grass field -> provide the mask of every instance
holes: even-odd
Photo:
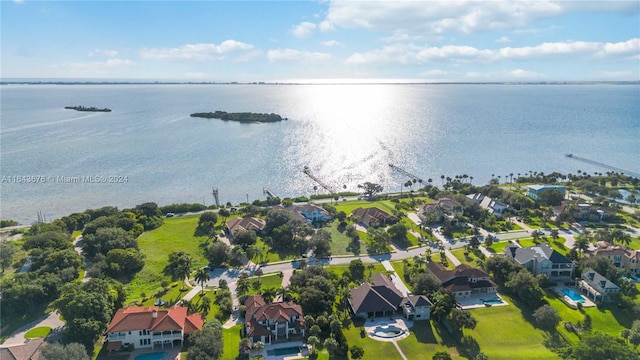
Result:
[[[465,250],[464,248],[460,248],[460,249],[451,250],[450,252],[462,263],[474,267],[479,267],[479,265],[476,261],[477,257],[474,253],[470,252],[466,258],[464,254]]]
[[[401,359],[399,354],[392,343],[373,340],[366,336],[361,338],[361,333],[362,325],[357,326],[351,323],[349,327],[343,330],[345,336],[350,347],[351,346],[358,345],[365,349],[365,351],[363,359]]]
[[[201,245],[206,241],[208,237],[197,237],[193,235],[200,217],[194,216],[167,218],[162,226],[151,231],[143,233],[138,239],[140,250],[146,256],[144,267],[127,286],[128,294],[127,303],[137,300],[142,300],[142,293],[148,296],[162,291],[162,281],[171,282],[171,275],[164,273],[168,258],[168,254],[174,251],[184,251],[191,256],[193,269],[201,267],[208,263]]]
[[[43,338],[47,336],[51,331],[51,327],[43,326],[41,327],[36,327],[31,329],[25,333],[24,337],[27,339],[39,338]]]
[[[495,242],[491,245],[491,247],[487,249],[489,251],[498,254],[503,254],[504,252],[504,248],[510,245],[510,241],[506,240],[505,241]]]
[[[324,227],[323,225],[323,229],[328,231],[331,235],[331,251],[332,255],[353,255],[355,254],[347,249],[350,243],[350,238],[344,234],[344,232],[339,231],[338,226],[340,222],[336,220]],[[360,254],[365,254],[367,249],[366,244],[361,236],[360,243]]]
[[[224,346],[223,353],[220,359],[223,360],[235,360],[239,355],[239,343],[241,338],[240,333],[242,325],[237,325],[227,329],[223,329],[223,338]]]
[[[429,359],[438,351],[447,351],[451,355],[452,359],[464,359],[464,357],[459,356],[458,352],[454,345],[453,341],[447,334],[441,334],[440,329],[436,327],[432,321],[416,321],[411,329],[411,333],[409,337],[398,342],[400,348],[408,359]]]
[[[559,359],[560,357],[544,346],[546,336],[544,332],[536,328],[524,318],[520,309],[514,305],[510,298],[502,294],[500,295],[511,305],[475,309],[471,310],[471,314],[477,321],[477,327],[472,330],[464,330],[465,335],[471,335],[478,343],[481,351],[491,359]]]

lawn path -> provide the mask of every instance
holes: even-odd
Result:
[[[400,348],[397,343],[397,341],[392,341],[393,344],[402,358],[404,360],[408,360],[406,356],[404,354]]]

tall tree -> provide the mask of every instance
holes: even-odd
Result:
[[[216,360],[220,358],[223,352],[224,347],[222,326],[219,321],[213,320],[206,323],[204,327],[200,330],[196,331],[190,335],[189,340],[190,345],[187,357],[188,360]]]
[[[549,305],[543,305],[534,312],[533,315],[536,322],[540,328],[550,332],[555,330],[561,320],[561,318],[557,311]]]
[[[84,346],[78,343],[73,342],[66,345],[55,343],[50,343],[45,345],[41,347],[41,352],[40,359],[47,360],[89,360],[90,358],[88,355]]]
[[[168,272],[171,274],[173,279],[183,280],[190,275],[191,272],[192,260],[190,255],[182,251],[173,252],[168,255],[168,263],[166,267]]]
[[[2,272],[4,273],[6,267],[11,265],[11,263],[15,250],[12,246],[5,242],[1,242],[3,243],[0,243],[0,264],[2,267]]]
[[[206,255],[211,264],[215,267],[219,266],[230,259],[230,251],[228,246],[224,243],[220,241],[213,241],[207,250]]]
[[[201,268],[197,270],[195,274],[194,279],[197,283],[201,285],[202,289],[202,293],[204,293],[205,283],[211,279],[211,275],[209,270],[205,268]]]

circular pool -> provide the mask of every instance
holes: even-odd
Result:
[[[403,335],[406,331],[393,325],[385,325],[383,326],[378,326],[372,331],[373,335],[374,335],[381,338],[394,338]]]

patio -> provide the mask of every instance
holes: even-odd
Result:
[[[367,320],[364,325],[365,330],[369,338],[378,341],[389,342],[401,340],[409,336],[410,332],[409,330],[413,325],[413,321],[408,321],[402,317],[390,319],[388,318],[377,318],[373,321]],[[401,329],[405,332],[397,337],[389,338],[385,338],[379,337],[374,335],[376,331],[379,327],[384,327],[387,326],[394,326],[397,328]]]
[[[510,305],[497,293],[485,293],[481,294],[475,294],[465,298],[457,299],[456,304],[462,309],[470,309],[487,307],[496,306],[503,306]]]

